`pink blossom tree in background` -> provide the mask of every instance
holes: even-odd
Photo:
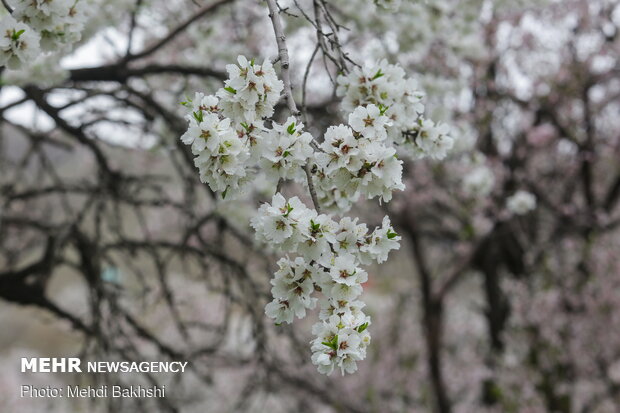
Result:
[[[512,412],[615,413],[620,405],[620,207],[620,3],[610,0],[521,1],[487,0],[282,0],[278,1],[6,0],[0,13],[2,82],[0,93],[0,276],[2,365],[13,366],[22,355],[75,355],[94,360],[188,360],[190,372],[174,378],[149,374],[55,376],[54,381],[75,383],[166,384],[170,389],[167,399],[46,401],[46,410],[140,411],[465,412]],[[0,410],[41,411],[41,401],[13,398],[10,389],[27,378],[10,366],[0,376]]]

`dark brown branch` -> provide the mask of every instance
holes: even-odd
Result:
[[[208,14],[216,11],[220,7],[225,4],[232,2],[234,0],[219,0],[203,7],[190,17],[170,31],[165,37],[137,54],[131,54],[127,56],[126,60],[136,60],[151,55],[170,42],[186,29],[193,23]]]
[[[187,66],[172,64],[167,65],[159,64],[151,64],[138,68],[129,68],[120,64],[115,64],[96,67],[73,69],[70,73],[70,80],[74,82],[101,81],[108,81],[124,83],[130,78],[161,74],[193,75],[203,77],[212,77],[224,80],[227,74],[207,67]]]

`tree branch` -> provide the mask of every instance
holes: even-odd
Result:
[[[266,0],[269,8],[269,15],[274,29],[278,50],[279,58],[281,66],[281,75],[284,86],[284,93],[286,97],[289,110],[293,116],[298,117],[300,114],[296,106],[293,96],[290,78],[288,50],[286,44],[286,40],[279,15],[278,7],[275,0]]]
[[[276,0],[267,0],[269,11],[269,16],[272,22],[276,39],[281,67],[281,75],[284,86],[284,93],[286,97],[288,108],[292,115],[299,119],[301,115],[297,107],[293,96],[290,78],[288,50],[286,44],[286,38],[283,31],[281,20],[279,14],[279,9]],[[309,191],[315,208],[318,213],[321,213],[321,209],[313,182],[312,173],[310,163],[307,163],[304,167],[307,179]]]
[[[136,54],[131,54],[126,57],[125,61],[136,60],[152,54],[167,44],[171,41],[193,23],[208,14],[217,10],[221,6],[234,0],[219,0],[215,2],[205,6],[192,16],[180,24],[168,33],[168,35],[141,52]]]
[[[212,77],[223,80],[226,78],[226,73],[206,67],[190,66],[186,66],[174,64],[151,64],[138,68],[129,68],[120,64],[113,64],[96,67],[82,68],[71,70],[70,75],[70,80],[76,82],[99,81],[112,81],[121,83],[125,83],[129,78],[168,73],[172,74],[193,75],[204,77]]]

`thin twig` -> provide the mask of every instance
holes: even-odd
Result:
[[[306,105],[306,101],[307,81],[309,76],[310,70],[315,58],[317,53],[320,48],[320,44],[318,42],[314,50],[306,67],[303,79],[302,86],[302,104],[301,102],[302,110],[302,115],[304,119],[304,122],[307,122]]]
[[[290,78],[288,50],[286,44],[286,39],[278,11],[278,6],[275,0],[266,0],[269,8],[269,16],[272,22],[278,48],[278,52],[281,68],[281,75],[284,86],[284,93],[286,97],[288,107],[292,115],[296,117],[300,115],[295,103],[292,92],[292,88]]]
[[[284,93],[286,97],[288,107],[292,115],[298,118],[301,114],[296,106],[292,92],[292,88],[290,78],[288,50],[286,44],[286,38],[284,34],[279,14],[279,7],[276,0],[266,0],[269,8],[269,16],[272,22],[276,39],[281,68],[281,75],[284,86]],[[315,208],[318,213],[322,213],[313,181],[310,163],[307,163],[304,167],[307,179],[309,191]]]
[[[133,41],[134,33],[137,23],[137,14],[142,4],[142,0],[136,0],[136,5],[135,3],[134,9],[131,14],[130,22],[130,26],[128,36],[127,47],[126,52],[126,56],[131,56],[131,49]]]
[[[308,184],[308,188],[314,205],[316,210],[320,215],[321,210],[320,206],[314,185],[312,175],[311,166],[310,168],[310,163],[307,163],[304,167],[305,172],[307,177]]]
[[[13,9],[12,8],[6,1],[7,0],[2,0],[2,3],[8,12],[11,14],[13,13]]]
[[[149,55],[155,52],[175,38],[179,34],[183,32],[190,25],[204,16],[214,11],[221,6],[232,1],[233,0],[220,0],[205,6],[188,19],[183,22],[175,28],[166,36],[151,46],[139,53],[130,55],[126,57],[126,60],[135,60]]]

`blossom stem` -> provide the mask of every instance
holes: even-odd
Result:
[[[10,14],[14,13],[13,12],[13,8],[8,4],[6,0],[2,0],[2,3],[6,9],[9,13]]]
[[[269,16],[272,22],[276,39],[278,49],[278,53],[281,66],[281,76],[284,86],[284,93],[286,97],[288,107],[292,115],[296,117],[300,116],[299,110],[297,108],[293,97],[290,77],[288,49],[286,43],[286,38],[283,29],[276,0],[266,0],[269,10]]]
[[[312,175],[310,164],[311,163],[307,163],[304,167],[305,172],[307,177],[309,191],[314,205],[316,210],[319,214],[321,214],[321,210],[320,206],[314,185]]]
[[[286,39],[279,14],[279,9],[276,0],[266,0],[269,10],[269,16],[272,22],[278,50],[279,59],[281,67],[281,77],[283,82],[284,90],[283,91],[286,97],[288,109],[294,117],[299,118],[301,114],[297,107],[293,96],[291,82],[290,78],[288,49],[286,43]],[[307,163],[304,168],[306,175],[310,194],[315,208],[318,213],[322,213],[313,181],[310,163]]]

